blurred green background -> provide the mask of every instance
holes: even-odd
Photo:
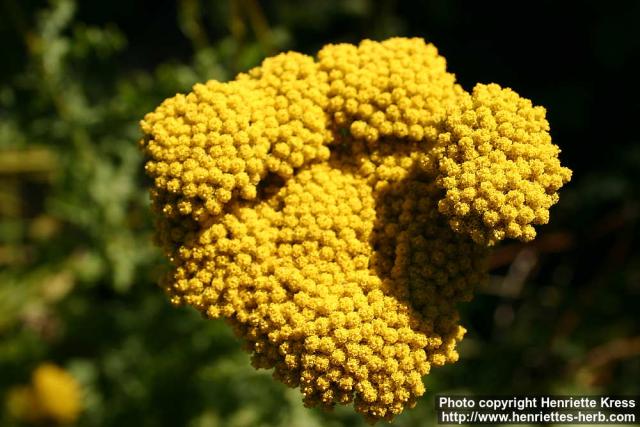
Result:
[[[555,143],[563,149],[562,160],[575,174],[536,241],[528,245],[506,242],[494,252],[491,282],[460,310],[469,333],[460,347],[461,361],[426,376],[428,392],[418,405],[395,420],[395,426],[432,425],[435,393],[511,394],[640,393],[640,277],[639,214],[640,151],[637,128],[639,90],[632,64],[640,59],[640,2],[513,2],[508,6],[483,2],[432,1],[316,0],[307,1],[209,0],[148,1],[0,0],[0,400],[12,386],[28,382],[31,371],[42,361],[52,361],[68,369],[82,383],[85,409],[78,426],[364,426],[349,406],[329,414],[302,408],[299,393],[271,379],[269,371],[256,371],[223,321],[205,321],[192,309],[171,307],[155,283],[165,265],[152,241],[151,217],[141,156],[137,148],[139,119],[164,99],[208,79],[227,80],[270,55],[288,49],[313,54],[325,43],[397,36],[421,36],[436,44],[467,91],[477,82],[497,82],[546,107]],[[16,425],[0,408],[0,426]]]

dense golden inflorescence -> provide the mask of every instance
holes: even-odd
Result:
[[[147,157],[146,171],[154,181],[151,193],[158,220],[158,238],[173,266],[162,283],[175,304],[191,304],[210,318],[225,317],[244,341],[256,368],[274,368],[274,376],[289,386],[300,388],[306,405],[326,407],[350,403],[371,421],[393,418],[425,392],[422,378],[431,368],[458,360],[456,345],[463,337],[455,304],[471,299],[473,288],[485,279],[488,246],[508,236],[526,241],[534,236],[531,224],[545,223],[559,187],[569,179],[569,171],[559,166],[557,146],[551,144],[543,110],[506,88],[478,85],[471,96],[458,85],[434,46],[419,39],[394,38],[383,42],[364,41],[359,45],[328,45],[319,52],[317,60],[297,53],[280,54],[228,83],[211,82],[195,85],[191,93],[170,98],[143,119],[141,146]]]
[[[67,371],[51,363],[43,363],[33,371],[31,383],[28,385],[16,387],[10,390],[7,399],[7,404],[10,414],[14,417],[32,424],[43,425],[67,425],[76,421],[82,409],[82,396],[80,385]]]
[[[438,155],[440,172],[438,183],[446,192],[445,196],[439,203],[440,212],[450,218],[449,223],[454,231],[470,235],[478,243],[491,245],[505,238],[514,238],[526,241],[532,240],[536,234],[533,224],[546,224],[549,220],[549,208],[558,201],[557,191],[571,178],[571,170],[561,166],[558,158],[559,148],[551,142],[544,108],[532,105],[531,101],[520,97],[513,91],[494,84],[487,85],[477,84],[471,95],[464,94],[455,110],[446,118],[443,130],[439,135]]]
[[[426,44],[418,39],[394,38],[380,43],[367,40],[356,46],[350,44],[328,45],[318,52],[319,71],[327,74],[329,85],[327,111],[331,121],[340,126],[347,126],[353,136],[373,142],[381,138],[394,138],[411,141],[432,140],[436,138],[442,121],[446,116],[448,107],[456,104],[457,98],[464,91],[455,82],[455,76],[446,71],[446,61],[432,44]]]

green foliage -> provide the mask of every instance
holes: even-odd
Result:
[[[210,78],[224,80],[259,63],[263,57],[288,48],[312,52],[325,42],[404,34],[410,18],[394,13],[389,3],[370,0],[310,1],[307,8],[294,1],[278,1],[263,11],[256,0],[209,1],[187,0],[157,6],[169,8],[161,14],[170,25],[153,46],[145,30],[145,10],[123,1],[101,3],[52,0],[46,5],[7,0],[0,10],[0,50],[6,57],[0,69],[0,400],[11,387],[28,382],[30,371],[42,361],[53,361],[67,368],[83,384],[85,409],[78,426],[358,426],[363,421],[346,407],[329,414],[303,408],[297,390],[288,390],[264,371],[256,371],[224,322],[202,320],[192,309],[171,307],[155,284],[164,267],[162,257],[152,243],[152,222],[141,157],[136,146],[139,120],[165,98]],[[637,302],[640,255],[637,249],[638,189],[640,151],[623,147],[612,151],[610,164],[588,174],[569,164],[578,173],[552,217],[555,228],[542,229],[540,241],[528,246],[507,244],[496,253],[494,281],[464,308],[463,319],[470,332],[460,349],[462,359],[458,364],[435,370],[426,380],[429,392],[418,406],[395,420],[397,426],[421,425],[433,420],[433,392],[505,393],[636,392],[640,375]],[[453,9],[436,2],[431,11],[439,22],[452,22]],[[17,424],[0,408],[0,426]],[[91,7],[111,18],[97,21],[90,12]],[[156,3],[145,3],[150,14]]]

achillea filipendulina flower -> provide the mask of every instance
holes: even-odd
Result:
[[[80,386],[70,374],[58,366],[48,363],[43,363],[33,371],[31,383],[26,386],[19,386],[10,390],[7,399],[7,408],[14,417],[33,424],[47,424],[61,425],[70,424],[76,421],[82,409],[82,400]]]
[[[434,151],[438,153],[440,173],[437,182],[445,191],[445,196],[439,203],[440,212],[450,218],[449,223],[454,231],[470,235],[478,243],[491,245],[505,238],[515,238],[525,241],[532,240],[536,234],[533,224],[546,224],[549,219],[549,208],[558,201],[557,190],[570,180],[571,170],[561,166],[558,158],[559,148],[551,142],[544,107],[532,106],[531,101],[520,97],[510,89],[503,89],[495,84],[485,85],[477,84],[471,96],[464,94],[457,107],[445,120],[443,132],[439,136],[439,147]]]
[[[191,304],[210,318],[225,317],[244,341],[256,368],[274,368],[274,376],[289,386],[300,387],[306,405],[326,407],[350,403],[370,420],[391,419],[425,392],[422,378],[434,366],[457,361],[456,345],[466,332],[459,324],[456,303],[471,299],[473,288],[486,278],[487,247],[504,238],[533,239],[533,224],[547,223],[549,207],[558,200],[556,192],[571,176],[558,162],[558,149],[550,140],[543,109],[496,85],[477,85],[471,96],[458,85],[434,46],[419,39],[394,38],[383,42],[364,41],[358,46],[346,44],[325,46],[315,59],[296,53],[280,54],[229,83],[210,82],[195,85],[191,93],[168,99],[140,123],[145,135],[140,145],[147,157],[146,171],[155,182],[151,193],[158,220],[158,240],[174,266],[162,283],[174,304]]]

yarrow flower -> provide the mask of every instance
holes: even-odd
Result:
[[[70,424],[76,421],[82,409],[82,400],[80,384],[65,370],[51,363],[43,363],[33,371],[31,383],[27,385],[15,387],[9,391],[7,398],[7,408],[13,417],[33,424],[54,425],[63,425]]]
[[[256,368],[274,369],[274,376],[288,386],[299,387],[306,405],[326,407],[350,403],[370,421],[389,420],[413,404],[426,391],[422,379],[433,367],[457,361],[456,346],[466,331],[460,324],[455,304],[472,298],[473,288],[486,279],[486,261],[490,246],[507,237],[528,241],[535,237],[534,225],[548,222],[550,206],[558,201],[557,190],[570,179],[571,172],[558,163],[559,148],[551,143],[544,109],[495,84],[476,86],[470,95],[459,86],[434,46],[416,38],[394,38],[381,42],[366,40],[355,46],[350,44],[326,45],[315,58],[292,52],[266,59],[261,65],[227,83],[212,81],[194,86],[191,93],[167,99],[140,123],[145,136],[139,143],[147,158],[146,171],[153,180],[151,195],[157,218],[157,239],[173,266],[162,283],[174,304],[190,304],[210,318],[224,317],[244,341]]]

